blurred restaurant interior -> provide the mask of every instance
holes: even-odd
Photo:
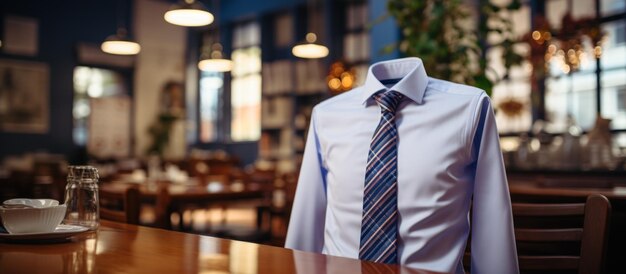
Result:
[[[423,0],[187,0],[187,5],[201,5],[212,14],[207,25],[174,25],[175,16],[163,18],[176,0],[61,1],[25,0],[0,1],[0,198],[49,197],[63,201],[67,165],[92,165],[99,169],[101,192],[131,185],[154,194],[142,204],[138,224],[279,246],[283,246],[313,106],[322,101],[361,85],[371,63],[408,56],[421,57],[430,76],[486,89],[493,103],[512,200],[583,202],[589,194],[604,194],[611,203],[612,211],[606,264],[611,273],[625,270],[620,260],[626,253],[626,58],[626,0],[481,0],[443,1]],[[123,39],[131,50],[115,54],[103,43]],[[435,6],[428,17],[411,15],[417,2]],[[201,193],[218,193],[229,192],[216,198],[203,198]]]

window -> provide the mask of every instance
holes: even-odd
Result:
[[[626,1],[622,0],[601,0],[600,3],[601,11],[601,15],[603,16],[607,16],[616,14],[626,12]]]
[[[494,107],[497,109],[496,114],[496,121],[498,125],[498,129],[500,133],[509,133],[527,131],[530,127],[532,122],[531,111],[531,78],[532,66],[527,60],[520,66],[515,66],[510,68],[508,76],[505,78],[506,70],[502,58],[502,47],[496,46],[488,49],[486,53],[487,59],[489,63],[487,74],[492,80],[501,79],[494,85],[491,95]],[[520,39],[526,34],[530,32],[531,21],[531,15],[530,6],[525,3],[520,9],[515,11],[508,15],[514,23],[512,27],[512,38],[516,39]],[[528,56],[530,49],[527,43],[521,42],[514,45],[514,50],[524,56]],[[499,35],[493,34],[489,36],[489,43],[496,45],[506,38]]]
[[[128,92],[126,88],[126,83],[124,77],[119,73],[111,70],[79,66],[74,69],[73,83],[74,87],[74,93],[73,114],[74,122],[73,135],[74,143],[81,146],[86,146],[89,139],[89,120],[92,110],[92,106],[93,100],[112,97],[127,97]],[[130,130],[130,127],[125,130]]]
[[[513,68],[508,79],[497,84],[493,90],[492,99],[497,110],[496,115],[499,131],[504,134],[530,131],[532,122],[537,119],[545,119],[547,132],[560,133],[566,129],[567,117],[571,115],[585,131],[591,130],[595,123],[597,114],[612,120],[611,127],[615,130],[626,130],[626,100],[626,44],[626,21],[623,16],[626,11],[626,0],[546,0],[543,7],[537,7],[532,13],[530,1],[524,1],[521,9],[512,14],[514,34],[520,41],[536,30],[540,30],[547,24],[550,34],[543,45],[545,49],[546,71],[543,78],[539,72],[536,79],[531,78],[532,71],[540,66],[535,57],[533,62],[535,67],[526,61],[521,67]],[[500,53],[496,47],[488,49],[487,56],[493,78],[501,77],[504,71],[499,59]],[[600,21],[601,36],[596,40],[589,34],[598,32],[584,27]],[[515,46],[528,57],[532,50],[527,42],[521,42]],[[537,17],[531,19],[531,13]],[[531,29],[534,23],[536,29]],[[598,5],[600,10],[596,11]]]
[[[220,106],[223,88],[223,74],[218,72],[207,72],[201,71],[199,87],[200,93],[199,95],[200,99],[200,141],[205,143],[218,141],[219,123],[219,116],[221,107]]]
[[[233,34],[233,48],[232,55],[233,65],[231,87],[231,128],[230,137],[232,141],[254,141],[260,138],[261,127],[260,123],[261,113],[261,65],[260,32],[260,28],[258,24],[253,22],[235,27]]]
[[[600,60],[600,66],[601,106],[601,112],[603,116],[612,119],[611,125],[613,129],[626,129],[626,110],[624,107],[624,92],[626,92],[626,43],[625,39],[626,31],[626,20],[620,20],[607,23],[602,25],[603,32],[607,35],[605,41],[603,48],[603,54]]]
[[[599,47],[587,36],[576,36],[580,41],[573,47],[577,50],[555,48],[553,56],[548,63],[549,74],[546,80],[545,103],[546,118],[549,122],[547,130],[556,133],[563,132],[566,127],[566,117],[571,114],[578,124],[586,131],[591,130],[594,126],[597,114],[601,113],[604,118],[612,119],[611,128],[618,130],[626,130],[626,112],[623,101],[625,97],[626,83],[626,46],[625,38],[626,30],[626,21],[623,16],[609,16],[624,12],[624,0],[596,0],[600,2],[600,17],[597,21],[601,22],[600,29],[603,36],[599,43]],[[552,27],[562,31],[563,19],[567,13],[574,20],[596,19],[596,1],[577,0],[573,1],[559,0],[551,0],[546,2],[546,16]],[[570,39],[561,37],[556,32],[556,40]],[[570,59],[576,56],[575,62],[573,67]],[[601,54],[598,61],[595,54]]]

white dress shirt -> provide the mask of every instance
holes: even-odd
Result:
[[[371,96],[382,89],[394,90],[407,96],[397,109],[396,120],[399,134],[398,153],[398,256],[400,264],[421,269],[450,273],[463,273],[462,261],[470,228],[470,205],[472,205],[471,236],[471,273],[518,273],[518,268],[509,193],[495,121],[489,97],[480,89],[427,77],[420,58],[405,58],[373,64],[370,68],[364,85],[320,103],[314,107],[285,247],[358,259],[363,202],[363,192],[367,158],[371,140],[380,118],[380,109]],[[397,83],[388,88],[384,83],[396,78]]]

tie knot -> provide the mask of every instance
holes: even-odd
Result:
[[[395,113],[398,106],[404,97],[401,93],[391,90],[386,91],[382,91],[375,94],[374,97],[375,101],[380,105],[383,112],[388,112]]]

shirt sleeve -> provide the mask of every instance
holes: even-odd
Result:
[[[499,138],[492,108],[489,98],[484,95],[478,103],[476,115],[477,119],[472,148],[472,154],[475,160],[476,168],[473,198],[471,252],[471,273],[519,273],[509,190],[499,142]]]
[[[326,171],[322,165],[322,156],[320,152],[320,145],[315,124],[316,122],[314,109],[309,129],[299,177],[286,240],[285,247],[300,250],[321,253],[324,245],[324,234],[326,207],[326,181],[325,183]]]

